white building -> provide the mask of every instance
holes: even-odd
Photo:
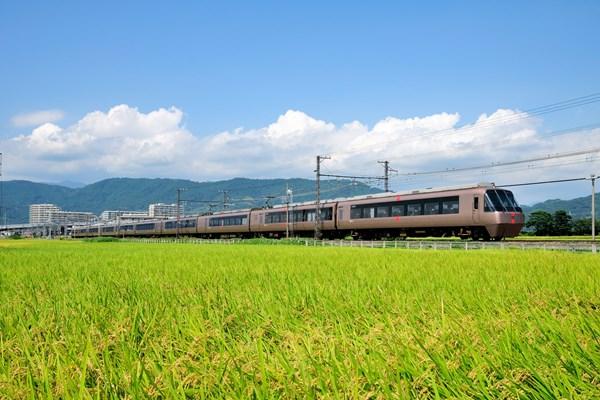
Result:
[[[89,212],[63,211],[57,206],[53,204],[31,204],[29,210],[29,220],[30,224],[45,224],[50,223],[63,225],[76,224],[83,224],[93,222],[96,218],[94,214]]]
[[[125,217],[131,219],[137,217],[146,217],[149,215],[145,212],[141,211],[135,211],[113,210],[105,210],[100,215],[100,219],[104,221],[112,221],[116,220],[120,217]]]
[[[61,225],[82,224],[88,224],[93,222],[96,220],[96,216],[90,212],[64,211],[53,211],[50,215],[50,219],[52,223]]]
[[[53,204],[31,204],[29,208],[29,224],[43,224],[51,222],[51,213],[60,211],[59,207]]]
[[[177,204],[171,204],[157,203],[155,204],[150,204],[148,214],[151,217],[157,218],[176,217],[177,215]],[[180,216],[184,214],[183,207],[182,205],[179,212]]]

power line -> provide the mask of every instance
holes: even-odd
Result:
[[[514,122],[525,119],[529,119],[538,116],[595,103],[600,102],[600,92],[588,95],[570,99],[547,105],[533,108],[522,111],[506,116],[501,116],[490,118],[482,122],[476,122],[470,125],[465,125],[461,127],[451,127],[428,132],[408,138],[403,139],[403,143],[408,143],[420,140],[425,137],[433,136],[441,134],[456,134],[463,133],[479,129],[492,127],[496,125]]]
[[[265,197],[259,197],[261,198],[250,197],[242,199],[231,199],[229,200],[235,203],[257,203],[265,199],[266,195]],[[332,187],[327,189],[321,189],[320,194],[333,192],[341,190],[352,186],[356,186],[354,182],[348,184],[337,186]],[[311,191],[297,193],[293,193],[296,198],[314,195],[316,194],[316,190]],[[283,199],[285,198],[284,194],[279,196],[269,196],[272,198]],[[325,180],[324,182],[336,182],[333,180]]]
[[[540,165],[528,165],[524,167],[508,168],[498,167],[502,169],[493,171],[495,175],[528,170],[529,171],[543,168],[556,167],[579,164],[598,161],[597,159],[586,159],[584,160],[578,160]],[[427,178],[435,176],[442,177],[451,174],[454,176],[462,176],[468,174],[469,178],[473,176],[472,172],[468,171],[457,171],[449,170],[436,175],[409,176],[401,177],[399,182],[426,182],[432,180]],[[481,169],[481,175],[487,175],[487,169]]]
[[[530,162],[544,161],[561,158],[573,157],[573,156],[589,154],[600,152],[600,147],[589,149],[574,152],[562,153],[558,153],[551,155],[521,160],[495,163],[484,165],[459,168],[452,168],[443,170],[439,170],[420,172],[404,173],[398,175],[405,176],[414,176],[433,175],[458,172],[495,168],[497,167],[522,164]]]
[[[582,177],[584,178],[576,178],[560,179],[543,181],[539,181],[520,183],[512,184],[494,185],[497,187],[510,187],[527,186],[544,184],[557,183],[561,183],[579,181],[589,180],[591,178],[587,177]]]
[[[567,128],[563,129],[540,134],[540,139],[543,139],[553,137],[578,133],[582,131],[598,128],[600,128],[600,122],[595,123],[587,125],[583,125],[571,128]],[[446,154],[448,150],[436,150],[438,151],[433,151],[417,153],[412,153],[405,156],[402,156],[402,160],[414,158],[421,158],[425,156],[429,156],[439,154]],[[469,151],[487,145],[494,145],[506,143],[504,137],[501,140],[490,141],[473,146],[469,146]],[[495,146],[494,148],[497,150],[501,149],[510,148],[510,145],[506,146]]]

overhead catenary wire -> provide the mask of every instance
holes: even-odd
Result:
[[[549,160],[544,160],[531,163],[523,163],[527,165],[520,166],[510,165],[505,166],[497,165],[493,167],[489,167],[479,169],[479,173],[483,175],[488,175],[492,173],[500,173],[540,169],[551,167],[579,164],[599,161],[598,155],[591,157],[587,156],[583,159],[578,159],[566,161],[562,161],[557,163],[548,163]],[[473,172],[469,169],[459,170],[453,170],[449,169],[439,173],[426,174],[414,176],[405,176],[393,178],[400,182],[412,181],[437,176],[459,176],[464,175],[473,176]]]
[[[594,130],[600,127],[600,122],[596,122],[591,124],[581,125],[574,127],[552,131],[541,134],[540,139],[543,139],[560,136],[576,134],[588,130]],[[502,140],[488,141],[474,145],[470,145],[469,150],[472,151],[475,149],[487,146],[494,146],[495,150],[509,149],[511,145],[502,146],[505,141],[503,138]],[[425,156],[430,156],[438,154],[446,154],[448,150],[437,150],[428,152],[412,153],[402,156],[402,160],[414,158],[421,158]],[[399,177],[396,172],[395,176],[396,181]],[[340,176],[339,174],[333,176]],[[448,170],[452,170],[449,167]]]
[[[600,122],[590,124],[543,133],[539,137],[539,139],[543,139],[570,135],[579,133],[583,131],[592,130],[600,128]],[[494,146],[495,150],[509,149],[512,145],[507,145],[501,146],[506,142],[503,138],[499,140],[487,141],[482,143],[470,144],[469,149],[470,151],[487,146]],[[417,158],[421,158],[425,156],[430,156],[438,154],[447,154],[448,150],[440,150],[425,152],[407,154],[402,156],[402,160]]]
[[[600,152],[600,147],[587,149],[573,152],[557,153],[543,156],[520,160],[494,163],[476,166],[456,168],[450,168],[442,170],[437,170],[406,173],[400,173],[399,176],[411,176],[434,175],[445,173],[468,171],[487,169],[503,166],[523,164],[533,162],[543,161],[562,158],[566,158],[580,155],[591,154]]]
[[[530,119],[534,117],[591,104],[600,102],[600,92],[587,95],[562,101],[517,112],[510,115],[493,117],[481,122],[475,121],[474,123],[458,127],[454,126],[447,128],[425,132],[411,137],[403,138],[403,143],[411,143],[431,136],[460,134],[484,128],[489,128],[497,125],[510,123],[525,119]],[[364,149],[364,145],[361,149]]]
[[[482,122],[478,122],[460,127],[453,127],[427,132],[418,136],[420,137],[433,135],[446,132],[463,132],[475,129],[513,122],[524,119],[529,119],[537,116],[560,111],[581,106],[600,102],[600,92],[593,94],[559,102],[548,105],[520,111],[512,115],[495,117],[489,118]]]
[[[494,185],[497,187],[509,187],[528,186],[544,184],[557,183],[564,183],[568,182],[581,181],[589,180],[592,178],[588,177],[583,177],[579,178],[574,178],[560,179],[541,181],[526,182],[522,183],[504,184],[500,184]]]
[[[559,167],[587,163],[592,163],[600,160],[580,160],[578,161],[573,161],[549,164],[550,165],[537,166],[539,165],[516,168],[512,168],[500,170],[493,173],[494,176],[507,174],[516,172],[529,171],[552,167]],[[445,176],[441,175],[436,179],[432,176],[426,176],[418,177],[415,179],[407,179],[398,183],[408,184],[409,183],[423,185],[428,182],[439,182],[440,176],[443,181]],[[472,173],[463,172],[458,174],[458,178],[453,174],[455,178],[454,181],[464,181],[466,177],[470,182],[474,176]],[[487,173],[481,173],[481,175],[491,175]]]

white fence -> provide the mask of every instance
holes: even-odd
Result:
[[[396,241],[389,241],[341,240],[319,240],[307,239],[285,240],[266,239],[262,240],[234,239],[208,239],[186,238],[181,239],[161,238],[141,238],[137,239],[125,239],[128,241],[146,243],[181,243],[204,244],[253,244],[276,245],[292,245],[310,247],[342,247],[425,250],[483,250],[487,249],[502,250],[516,249],[521,250],[556,250],[578,252],[589,252],[596,253],[598,244],[590,241],[555,241],[551,242],[531,241],[507,241],[489,242],[467,241],[431,241],[427,240],[419,241],[408,240]]]

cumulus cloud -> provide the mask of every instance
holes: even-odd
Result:
[[[12,117],[11,120],[12,124],[17,127],[24,127],[37,126],[42,124],[56,122],[62,120],[64,116],[64,112],[60,110],[52,109],[54,110],[42,110],[26,113],[18,114]]]
[[[599,129],[548,137],[538,131],[543,121],[533,118],[526,118],[517,110],[500,109],[489,115],[483,114],[472,124],[461,125],[460,115],[456,113],[442,113],[421,117],[408,118],[386,117],[370,127],[358,120],[339,125],[314,118],[298,110],[288,110],[267,126],[254,129],[237,129],[204,136],[195,135],[183,126],[183,112],[176,107],[162,108],[146,113],[127,105],[118,105],[105,112],[99,111],[91,112],[71,126],[63,127],[48,122],[40,125],[27,134],[16,137],[3,144],[15,165],[12,170],[21,171],[24,177],[42,180],[94,180],[110,176],[167,177],[183,177],[197,180],[236,177],[311,177],[317,153],[332,155],[323,168],[330,172],[380,174],[380,168],[375,161],[385,159],[402,172],[460,167],[568,151],[594,146],[600,134]],[[462,179],[470,182],[496,179],[495,170],[437,177],[433,184],[453,183]],[[519,178],[541,176],[543,169],[532,168],[524,173],[519,172]],[[581,173],[581,164],[560,168],[569,173]]]

